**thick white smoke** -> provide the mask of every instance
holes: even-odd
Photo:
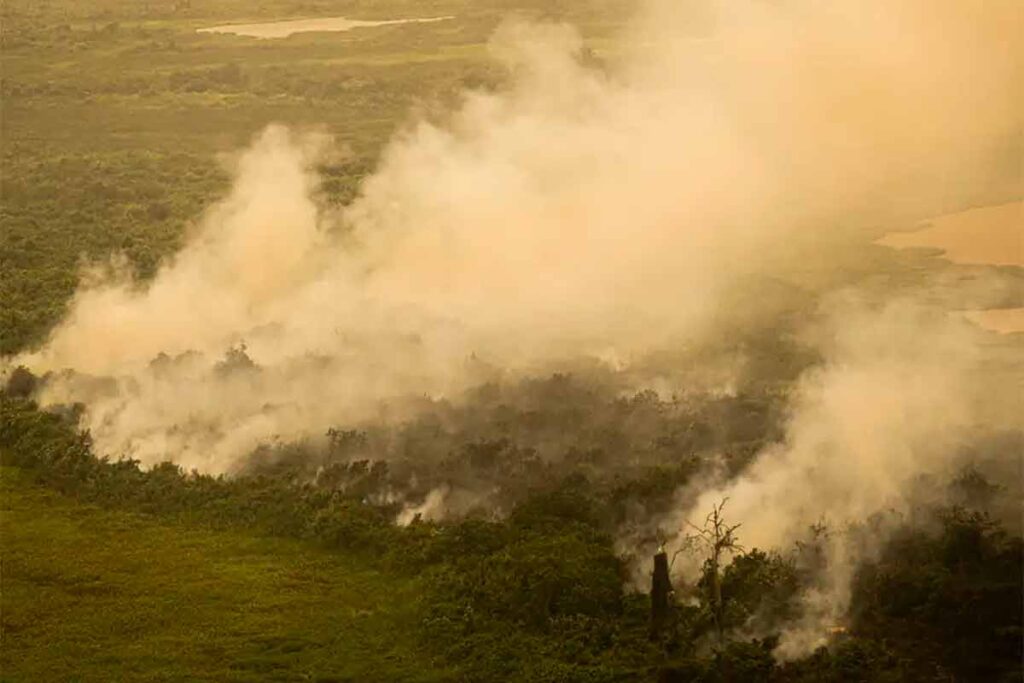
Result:
[[[511,69],[510,85],[497,92],[466,92],[463,105],[444,122],[414,122],[395,137],[355,202],[336,216],[315,204],[316,164],[331,141],[270,126],[239,159],[232,193],[207,212],[191,242],[146,285],[113,276],[83,286],[43,349],[13,360],[39,371],[64,369],[113,378],[112,384],[58,376],[47,382],[43,402],[85,401],[87,425],[100,452],[221,472],[263,442],[321,434],[330,425],[388,415],[402,395],[451,394],[494,371],[527,371],[582,354],[622,362],[685,338],[703,338],[723,318],[742,318],[760,307],[757,290],[736,297],[738,284],[764,276],[798,279],[842,262],[843,245],[973,201],[1004,201],[1020,194],[1020,10],[1015,1],[865,0],[837,2],[660,2],[645,10],[624,34],[621,54],[602,70],[581,61],[582,40],[570,26],[508,23],[493,37],[493,55]],[[882,312],[833,315],[834,339],[819,344],[828,362],[801,382],[786,444],[761,455],[747,475],[708,493],[682,515],[705,513],[710,502],[726,494],[748,544],[779,546],[823,514],[849,520],[887,506],[913,474],[941,463],[970,422],[975,394],[961,388],[976,343],[960,329],[884,307]],[[219,363],[227,350],[245,342],[245,355]]]
[[[924,474],[949,476],[974,431],[994,417],[984,407],[983,395],[1010,401],[1021,377],[996,379],[981,373],[979,331],[965,322],[904,302],[894,302],[877,311],[847,302],[834,302],[837,314],[820,332],[827,362],[799,380],[784,441],[767,449],[736,479],[705,488],[695,497],[691,491],[681,491],[678,513],[661,523],[667,530],[678,529],[674,544],[682,543],[691,525],[700,525],[711,507],[726,499],[728,521],[742,524],[738,533],[745,548],[785,549],[806,536],[812,525],[825,524],[830,533],[823,549],[830,569],[822,584],[805,596],[803,620],[785,633],[779,648],[783,655],[802,655],[828,640],[828,627],[840,624],[848,605],[850,580],[863,551],[880,548],[885,537],[873,538],[866,548],[864,537],[850,538],[845,533],[850,525],[861,524],[879,514],[905,516],[911,511],[913,483]]]

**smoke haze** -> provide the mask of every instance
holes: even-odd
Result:
[[[881,302],[876,294],[846,295],[858,303],[821,297],[840,280],[851,249],[893,229],[975,203],[1020,197],[1020,3],[922,1],[787,2],[658,2],[641,12],[603,68],[584,58],[583,41],[570,26],[510,21],[492,38],[492,52],[511,72],[508,84],[495,92],[466,92],[459,108],[441,120],[415,120],[395,136],[355,201],[338,213],[317,205],[317,166],[333,149],[324,135],[270,126],[235,160],[232,192],[207,211],[186,247],[147,284],[136,283],[115,264],[90,274],[44,348],[13,360],[37,371],[76,371],[51,376],[40,399],[45,403],[85,402],[84,422],[101,453],[136,458],[149,465],[168,459],[205,472],[225,472],[261,444],[320,435],[331,425],[400,418],[394,408],[404,396],[450,397],[489,379],[546,372],[565,361],[591,357],[615,370],[680,343],[719,345],[719,332],[773,314],[762,295],[765,281],[788,283],[817,301],[805,339],[825,360],[797,381],[783,443],[769,447],[740,478],[717,483],[658,524],[675,532],[725,496],[746,546],[783,547],[823,516],[840,525],[894,504],[915,475],[947,467],[973,428],[1009,418],[996,413],[1020,388],[1011,374],[979,391],[979,332],[934,310],[926,274],[914,286],[917,301]],[[818,622],[841,612],[844,575],[838,575]],[[795,633],[783,646],[802,652],[812,645]]]

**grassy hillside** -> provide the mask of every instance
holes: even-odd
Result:
[[[415,579],[382,572],[364,560],[325,551],[300,542],[189,528],[132,513],[105,510],[66,498],[33,485],[24,471],[6,466],[0,469],[2,558],[3,679],[9,681],[217,680],[430,681],[452,676],[417,645],[421,588]]]

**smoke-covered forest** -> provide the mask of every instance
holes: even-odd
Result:
[[[734,0],[303,0],[8,0],[2,10],[2,188],[0,226],[0,680],[24,681],[1019,681],[1024,676],[1023,331],[1021,13],[1011,0],[786,1]],[[334,16],[366,25],[319,24]]]

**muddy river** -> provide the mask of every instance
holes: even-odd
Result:
[[[351,20],[343,17],[292,20],[245,24],[228,24],[198,29],[197,33],[233,34],[261,39],[274,39],[285,38],[297,33],[310,32],[342,32],[357,28],[412,23],[424,23],[442,21],[453,17],[442,17],[422,19],[407,19],[376,21]]]
[[[893,232],[879,240],[878,244],[895,248],[931,248],[943,250],[943,257],[955,263],[1024,267],[1024,202],[1018,201],[1005,204],[980,208],[943,216],[930,220],[925,227],[911,232]],[[1001,333],[1024,332],[1024,307],[965,312],[968,318],[982,327]]]

